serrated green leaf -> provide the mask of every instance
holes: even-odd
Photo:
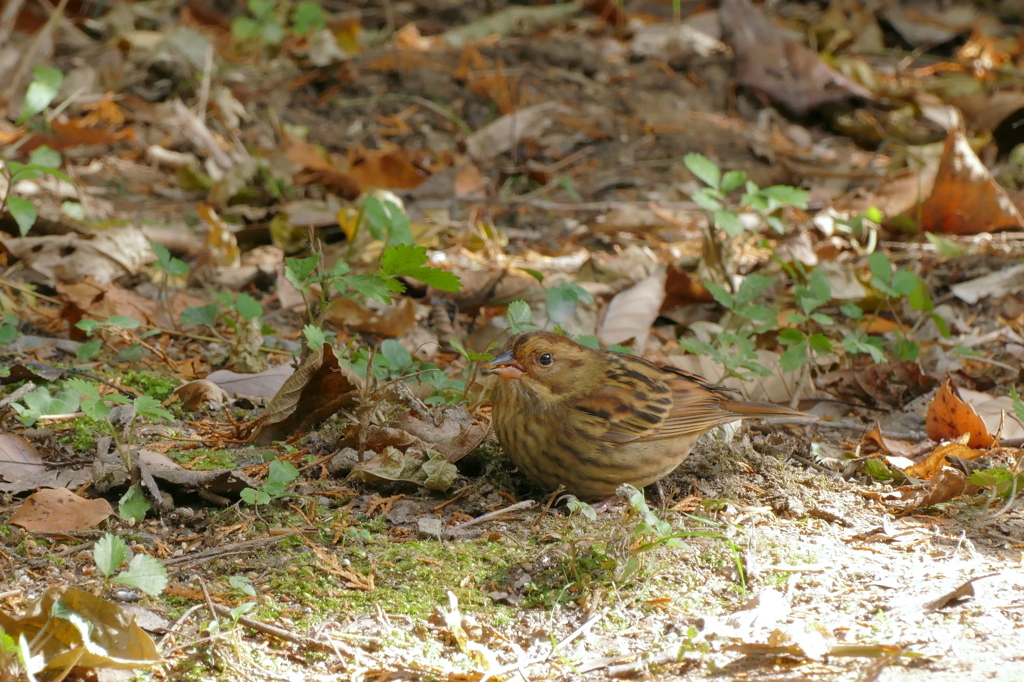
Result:
[[[806,190],[794,187],[781,185],[776,185],[767,187],[761,190],[760,194],[773,200],[781,204],[803,209],[808,208],[809,192]]]
[[[7,201],[7,207],[10,214],[18,226],[20,235],[23,237],[30,231],[38,216],[35,206],[28,200],[18,197],[8,196]]]
[[[780,330],[778,337],[778,341],[783,345],[791,345],[805,341],[806,337],[799,329],[788,327]]]
[[[352,275],[345,278],[344,283],[352,289],[365,296],[386,305],[390,305],[392,301],[391,297],[392,293],[400,293],[404,291],[404,285],[390,276],[386,278],[378,275]]]
[[[173,420],[174,416],[170,411],[162,407],[160,401],[151,396],[143,395],[135,398],[133,402],[136,413],[154,419]]]
[[[840,311],[850,319],[860,319],[863,315],[863,310],[857,304],[850,302],[845,302],[840,305]]]
[[[752,303],[761,296],[774,285],[776,280],[773,278],[754,273],[746,276],[740,284],[736,294],[736,307],[743,306]]]
[[[810,346],[815,352],[822,353],[832,353],[833,347],[831,340],[823,334],[818,333],[812,335],[807,339]]]
[[[323,347],[323,345],[326,341],[326,335],[323,329],[310,324],[306,324],[303,329],[303,333],[306,340],[307,346],[309,349],[315,351]]]
[[[65,382],[65,386],[84,398],[99,400],[100,398],[98,387],[93,383],[77,377],[73,377]]]
[[[326,27],[326,18],[323,9],[318,2],[314,2],[310,0],[306,0],[296,5],[292,15],[292,29],[298,35],[303,36]]]
[[[731,310],[735,307],[736,303],[732,294],[723,287],[716,283],[709,281],[704,282],[705,287],[717,302],[724,307]]]
[[[717,191],[710,188],[704,188],[699,191],[691,195],[691,199],[701,208],[709,212],[713,212],[722,210],[724,206],[719,196]]]
[[[784,372],[792,372],[804,366],[807,362],[807,341],[803,341],[789,347],[778,357],[778,368]]]
[[[145,518],[147,513],[151,507],[140,486],[137,484],[131,485],[119,501],[118,513],[120,517],[125,520],[134,519],[137,523],[141,523]]]
[[[577,284],[567,281],[546,289],[546,299],[547,313],[550,320],[560,325],[569,321],[575,314],[580,303],[591,303],[593,299],[592,295]]]
[[[917,360],[920,354],[920,346],[914,341],[907,339],[900,339],[893,345],[893,354],[897,359],[904,360]]]
[[[181,313],[180,320],[182,324],[195,324],[213,327],[217,320],[220,310],[220,306],[216,304],[209,304],[201,307],[188,307]]]
[[[727,210],[718,210],[713,212],[713,219],[715,227],[724,231],[729,237],[736,237],[744,233],[745,227],[738,215],[735,212]]]
[[[94,560],[99,570],[105,577],[109,577],[117,571],[127,558],[128,550],[127,544],[122,538],[107,532],[95,544],[93,550]]]
[[[689,171],[705,184],[716,189],[720,188],[721,176],[721,171],[715,163],[703,155],[696,153],[689,153],[683,157],[684,164]]]
[[[316,267],[319,261],[319,254],[315,254],[311,256],[303,258],[290,257],[286,259],[286,264],[285,273],[286,279],[301,291],[305,291],[316,270]],[[338,263],[345,263],[339,260]]]
[[[506,316],[513,331],[525,329],[527,326],[531,325],[533,313],[530,305],[523,300],[511,302],[507,309]]]
[[[241,318],[245,321],[250,321],[263,315],[263,310],[261,304],[254,298],[250,295],[242,292],[237,295],[237,297],[234,308]]]
[[[159,596],[166,587],[168,582],[167,570],[159,560],[147,554],[138,553],[131,561],[127,569],[114,578],[115,582],[137,588],[151,596]]]
[[[723,176],[721,182],[721,191],[726,193],[731,192],[743,186],[747,179],[745,171],[739,170],[729,170]]]

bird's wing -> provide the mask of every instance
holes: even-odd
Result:
[[[623,443],[637,440],[670,438],[703,433],[711,428],[736,419],[736,413],[722,407],[723,394],[731,390],[711,384],[703,377],[670,367],[661,367],[642,359],[626,355],[610,354],[606,384],[579,400],[573,405],[575,426],[583,430],[588,436],[616,443]]]

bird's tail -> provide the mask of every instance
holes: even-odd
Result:
[[[816,415],[792,409],[788,407],[777,405],[771,403],[722,400],[720,404],[722,408],[737,414],[737,418],[744,419],[770,418],[785,417],[813,419],[819,419]]]

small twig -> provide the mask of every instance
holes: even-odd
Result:
[[[512,512],[528,509],[532,508],[536,503],[532,500],[525,500],[504,508],[490,512],[465,522],[448,530],[448,534],[455,534],[469,527],[490,521],[496,518]]]

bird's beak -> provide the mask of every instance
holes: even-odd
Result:
[[[523,369],[516,363],[512,354],[510,351],[506,351],[489,363],[486,368],[488,372],[506,380],[515,379],[521,377],[524,373]]]

